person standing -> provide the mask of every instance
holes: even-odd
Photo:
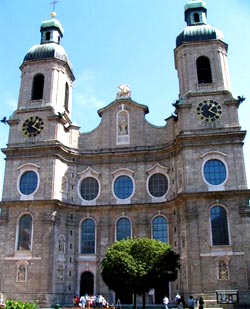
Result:
[[[192,294],[189,298],[188,303],[188,308],[190,309],[194,309],[194,304],[195,306],[194,300]]]
[[[168,309],[168,306],[169,300],[167,296],[166,295],[163,299],[163,302],[165,309]]]
[[[182,308],[181,307],[181,296],[177,293],[175,297],[175,301],[178,309]]]
[[[202,309],[204,308],[204,301],[202,297],[200,297],[198,303],[199,301],[199,307],[197,308]]]

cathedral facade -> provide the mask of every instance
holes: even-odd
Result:
[[[44,21],[41,26],[41,43],[31,48],[25,56],[20,68],[22,73],[18,105],[8,121],[10,129],[7,147],[2,150],[6,157],[6,163],[0,221],[0,290],[5,300],[10,298],[26,301],[36,301],[42,308],[56,304],[71,304],[74,295],[95,294],[102,293],[109,302],[133,303],[130,294],[115,295],[103,282],[100,273],[100,263],[109,247],[116,241],[132,237],[144,237],[157,239],[170,244],[175,252],[180,254],[181,267],[176,281],[167,283],[161,290],[151,290],[146,300],[151,303],[162,303],[163,294],[168,294],[171,300],[177,292],[186,298],[190,295],[196,297],[203,296],[207,307],[230,303],[250,303],[250,191],[247,186],[242,146],[246,132],[241,129],[238,117],[239,99],[232,97],[227,60],[227,45],[224,41],[221,31],[207,23],[207,9],[204,1],[192,0],[185,5],[186,28],[177,36],[174,54],[179,83],[179,99],[174,103],[175,111],[166,121],[165,126],[157,127],[146,121],[148,107],[132,100],[130,89],[125,85],[120,86],[115,100],[97,111],[102,120],[96,129],[88,133],[81,133],[79,127],[72,122],[72,86],[75,79],[70,61],[60,42],[63,35],[63,27],[52,12],[50,20]]]

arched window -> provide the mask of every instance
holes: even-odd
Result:
[[[95,224],[93,220],[91,219],[87,219],[85,220],[84,220],[81,226],[81,248],[80,252],[83,254],[94,254],[95,252]]]
[[[65,93],[64,106],[67,112],[68,110],[69,112],[69,87],[67,82],[65,85]]]
[[[229,245],[228,221],[227,217],[227,213],[225,209],[220,206],[216,206],[211,209],[210,214],[211,226],[212,240],[212,244],[213,246],[224,245]]]
[[[206,56],[202,56],[198,58],[196,62],[197,70],[198,83],[200,84],[203,83],[212,83],[212,78],[210,62],[209,58],[205,57]]]
[[[131,224],[128,218],[121,218],[117,221],[116,228],[116,239],[117,241],[130,238],[131,236]]]
[[[194,22],[196,23],[200,22],[200,18],[198,13],[194,13]]]
[[[161,241],[165,243],[168,243],[168,223],[166,218],[162,216],[158,216],[153,219],[152,226],[153,239],[155,239]]]
[[[32,100],[38,100],[43,98],[44,82],[44,75],[39,73],[40,74],[35,75],[33,80],[32,93]]]
[[[31,240],[32,234],[32,219],[31,215],[27,214],[26,214],[22,216],[21,217],[19,221],[18,237],[17,250],[31,250],[31,244],[32,238]]]

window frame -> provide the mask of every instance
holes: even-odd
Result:
[[[81,202],[81,205],[87,206],[88,205],[96,205],[98,199],[101,193],[101,189],[100,173],[99,173],[90,167],[89,167],[76,175],[78,176],[77,192]],[[91,200],[86,200],[82,197],[81,192],[81,184],[84,179],[90,177],[95,178],[98,183],[98,193],[95,199]]]
[[[147,170],[146,171],[147,176],[146,185],[146,190],[152,202],[156,203],[161,202],[165,202],[170,191],[171,184],[169,175],[170,169],[169,167],[161,165],[162,164],[156,163],[153,166]],[[160,197],[156,197],[151,194],[149,190],[149,182],[150,178],[155,174],[162,174],[167,178],[167,182],[168,186],[166,193],[162,196]]]
[[[220,204],[214,204],[216,205],[211,206],[209,212],[209,217],[210,235],[210,242],[212,247],[227,247],[231,246],[231,245],[230,229],[228,212],[225,206]],[[228,243],[226,243],[214,244],[214,237],[215,235],[213,231],[212,220],[212,216],[211,218],[212,213],[211,213],[214,208],[216,208],[216,207],[224,210],[226,217],[226,221],[223,225],[226,224],[227,232],[226,230],[227,234],[226,237],[228,241]],[[221,226],[222,224],[220,224],[220,228]],[[225,236],[222,237],[225,238]]]
[[[88,218],[84,218],[80,223],[80,233],[79,242],[80,240],[79,249],[79,254],[82,255],[87,256],[85,255],[90,255],[92,256],[96,254],[96,239],[97,235],[96,227],[96,223],[94,219],[90,217],[86,217]],[[91,247],[93,250],[93,252],[82,252],[82,241],[83,232],[82,234],[83,225],[85,222],[89,222],[88,221],[92,222],[94,226],[94,239],[90,240],[93,242],[94,242],[93,248]]]
[[[34,196],[37,192],[40,186],[40,176],[39,172],[40,168],[39,166],[34,164],[29,163],[18,167],[19,174],[17,178],[17,190],[20,195],[20,200],[33,200],[34,198]],[[21,180],[23,175],[27,172],[29,172],[31,171],[37,174],[37,184],[36,188],[33,192],[29,194],[25,194],[21,192],[20,187]]]
[[[116,200],[117,204],[124,204],[129,203],[131,202],[131,198],[133,197],[135,193],[135,188],[134,171],[131,170],[126,168],[122,168],[117,170],[112,173],[113,178],[112,183],[112,194],[113,196]],[[131,194],[126,198],[123,199],[118,197],[115,192],[115,183],[119,177],[124,176],[125,176],[129,178],[132,182],[132,186],[133,186]]]
[[[45,78],[44,74],[40,73],[38,73],[34,75],[32,81],[32,86],[31,99],[32,101],[41,100],[44,98],[44,92]]]
[[[207,159],[207,160],[203,162],[202,167],[202,173],[203,179],[206,184],[210,186],[216,187],[220,187],[224,185],[227,181],[228,177],[228,173],[227,164],[222,160],[218,158],[210,158],[212,159]],[[221,162],[224,166],[225,170],[225,175],[224,179],[221,183],[217,184],[213,184],[213,183],[208,181],[205,173],[205,168],[206,164],[210,161],[217,161]]]
[[[18,187],[21,195],[28,196],[33,195],[34,193],[37,189],[38,184],[38,180],[39,176],[37,172],[33,170],[26,170],[28,171],[24,171],[20,176],[19,181],[19,185]],[[36,175],[36,183],[30,182],[34,188],[34,189],[32,188],[33,191],[29,192],[30,193],[25,193],[22,191],[22,187],[23,185],[22,180],[23,180],[25,175],[31,174],[31,173],[35,175]]]
[[[208,187],[208,191],[221,191],[225,190],[225,185],[227,182],[229,178],[229,172],[227,163],[225,159],[227,156],[226,154],[218,151],[211,151],[213,152],[208,152],[200,156],[200,157],[202,161],[201,166],[201,175],[202,179],[207,186]],[[216,160],[220,161],[224,164],[226,171],[226,175],[225,179],[221,184],[215,185],[212,184],[207,181],[205,177],[204,171],[204,167],[207,162],[211,160]]]
[[[115,233],[115,237],[116,241],[124,240],[128,239],[132,237],[132,224],[131,219],[125,216],[121,216],[123,217],[119,217],[116,221],[115,228],[116,228]],[[129,222],[130,231],[130,235],[125,238],[124,237],[119,239],[118,239],[117,235],[118,237],[118,225],[119,221],[121,221],[122,220],[127,220],[127,222]]]
[[[213,76],[212,71],[210,58],[209,57],[205,55],[200,55],[196,60],[196,65],[197,81],[199,85],[202,84],[212,84],[213,82]]]
[[[126,200],[130,199],[133,194],[134,190],[134,183],[133,178],[128,175],[124,174],[126,175],[120,175],[115,178],[113,182],[113,193],[116,199],[121,200]],[[126,182],[126,189],[127,187],[128,189],[128,193],[127,195],[125,191],[126,190],[123,191],[125,188],[125,186],[119,186],[119,192],[117,192],[116,184],[118,183],[119,179],[123,179],[121,178],[126,179],[130,182]],[[124,195],[124,197],[124,198],[120,196]],[[131,183],[131,187],[130,189],[130,185]],[[120,193],[121,191],[121,195]],[[126,194],[126,197],[125,195]]]
[[[99,180],[95,177],[91,176],[87,176],[82,178],[81,179],[79,183],[79,193],[82,200],[88,203],[91,202],[95,201],[98,197],[100,193],[100,184]],[[95,197],[91,199],[85,199],[83,196],[81,191],[82,183],[88,179],[94,179],[96,181],[97,185],[97,193]]]
[[[169,186],[169,180],[166,174],[161,172],[157,172],[152,174],[148,177],[147,182],[147,190],[149,194],[152,198],[161,198],[165,196],[166,196],[167,192],[168,194]],[[150,181],[152,178],[153,177],[157,175],[161,175],[165,177],[167,182],[167,188],[164,194],[160,196],[156,196],[154,195],[150,192],[150,188],[149,183],[150,185]]]
[[[28,212],[23,212],[25,213],[20,214],[17,220],[16,233],[15,250],[15,251],[20,252],[31,252],[33,248],[33,241],[34,223],[34,219],[32,215]],[[31,220],[30,235],[30,249],[19,249],[20,245],[20,227],[21,219],[25,216],[29,216]]]
[[[151,225],[151,234],[152,239],[159,240],[165,243],[169,244],[169,223],[167,217],[161,214],[158,214],[152,218]],[[162,241],[162,239],[156,238],[154,236],[154,221],[160,218],[165,219],[166,225],[166,240],[168,241]]]
[[[67,112],[69,112],[69,102],[70,94],[69,85],[67,81],[65,84],[64,100],[64,107]]]

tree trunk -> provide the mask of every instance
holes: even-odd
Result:
[[[146,302],[145,291],[143,291],[142,298],[143,301],[142,308],[143,309],[147,308],[146,307]]]
[[[136,309],[136,293],[133,293],[133,309]]]

